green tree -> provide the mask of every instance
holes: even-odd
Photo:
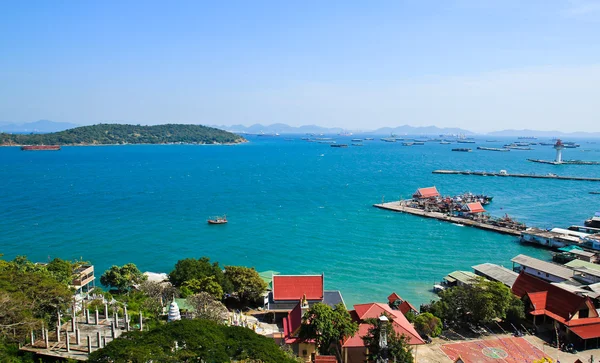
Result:
[[[218,262],[211,263],[209,258],[205,257],[202,257],[198,259],[188,258],[178,261],[175,266],[173,271],[169,275],[169,279],[172,284],[176,286],[182,286],[184,282],[194,279],[198,279],[199,280],[205,277],[213,276],[222,288],[224,293],[230,293],[233,289],[231,282],[226,279],[221,267],[219,266]]]
[[[232,282],[233,292],[240,301],[248,303],[257,301],[266,290],[267,286],[266,282],[263,280],[255,269],[241,266],[226,266],[225,271],[225,278]]]
[[[122,362],[146,362],[150,361],[159,362],[228,362],[245,360],[266,363],[293,363],[297,362],[280,349],[273,339],[259,335],[249,329],[241,327],[231,327],[204,320],[197,319],[189,320],[185,319],[178,321],[161,325],[147,332],[141,332],[137,331],[126,333],[107,344],[105,348],[93,352],[89,358],[89,363]]]
[[[403,363],[413,363],[414,359],[410,348],[408,339],[406,336],[398,334],[393,327],[391,318],[387,315],[388,319],[386,323],[386,330],[388,350],[388,357],[390,362]],[[362,337],[363,340],[368,349],[368,353],[367,357],[370,361],[374,361],[383,354],[379,345],[379,340],[381,333],[381,327],[379,319],[371,318],[364,321],[371,325],[366,335]]]
[[[69,261],[63,260],[59,258],[55,258],[50,262],[48,263],[46,267],[49,272],[54,276],[57,281],[62,282],[66,284],[70,284],[74,277],[74,265]]]
[[[195,278],[187,281],[182,284],[181,289],[182,296],[185,297],[202,292],[207,292],[215,298],[220,300],[223,296],[223,290],[220,284],[216,280],[215,276],[210,276],[197,279]]]
[[[320,354],[329,354],[333,348],[335,352],[340,357],[340,342],[346,337],[353,336],[358,330],[358,324],[354,322],[343,304],[336,305],[334,309],[327,305],[322,303],[316,303],[306,312],[302,319],[302,324],[300,328],[299,337],[305,341],[310,340],[315,341],[318,350]]]
[[[432,314],[427,312],[417,315],[414,321],[414,325],[416,330],[423,334],[430,335],[428,336],[436,337],[440,335],[442,331],[442,323],[440,319]]]
[[[520,301],[503,283],[489,281],[479,277],[473,284],[457,286],[440,292],[440,300],[431,304],[430,310],[435,315],[449,322],[459,324],[483,324],[488,323],[496,319],[507,319],[507,312],[518,317],[524,316],[524,309],[521,315],[518,310],[523,306]]]
[[[135,264],[129,263],[120,267],[115,265],[114,265],[109,269],[104,272],[99,281],[104,285],[115,289],[120,293],[127,292],[135,285],[147,279],[140,271]]]

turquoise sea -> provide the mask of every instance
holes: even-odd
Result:
[[[549,251],[522,245],[513,237],[377,209],[371,204],[408,197],[419,187],[435,185],[444,195],[471,191],[495,196],[488,209],[494,215],[508,214],[528,224],[546,228],[579,224],[600,207],[600,195],[590,195],[588,191],[600,191],[600,183],[431,174],[433,169],[462,169],[572,175],[600,176],[600,166],[554,166],[526,162],[526,158],[552,159],[555,151],[549,146],[535,146],[533,151],[492,152],[475,150],[471,153],[450,152],[451,147],[500,146],[513,138],[491,143],[441,145],[435,142],[409,147],[377,140],[364,142],[364,147],[332,148],[328,145],[301,141],[299,136],[250,137],[247,144],[231,146],[195,146],[191,145],[67,147],[58,152],[24,152],[14,147],[0,147],[0,251],[7,260],[23,254],[35,261],[46,261],[50,258],[85,259],[95,264],[98,276],[111,265],[135,262],[142,271],[169,272],[179,258],[207,256],[223,265],[238,264],[290,274],[325,274],[326,289],[341,289],[347,305],[384,300],[393,290],[417,306],[432,299],[431,287],[447,273],[487,261],[511,267],[510,259],[521,252],[549,260]],[[600,146],[591,140],[578,140],[581,148],[564,150],[564,159],[600,160]],[[207,226],[206,217],[226,213],[230,222],[220,226]],[[338,141],[350,143],[350,138],[337,137]]]

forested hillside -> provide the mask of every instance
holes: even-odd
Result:
[[[0,145],[90,145],[113,144],[156,144],[179,143],[209,144],[224,143],[238,143],[247,141],[242,137],[219,129],[198,125],[171,124],[150,126],[115,124],[98,124],[98,125],[79,127],[59,132],[44,134],[10,134],[4,133],[0,134]]]

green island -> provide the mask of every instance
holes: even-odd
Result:
[[[178,143],[189,144],[233,144],[247,142],[243,137],[226,131],[201,125],[179,124],[170,124],[150,126],[115,124],[99,124],[79,127],[58,132],[43,134],[16,134],[0,133],[0,145],[5,146],[30,145],[110,145],[133,144],[174,144]]]

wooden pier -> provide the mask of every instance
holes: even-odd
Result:
[[[531,174],[513,174],[502,172],[493,172],[471,171],[442,170],[435,170],[431,173],[438,174],[452,174],[465,175],[488,176],[508,177],[523,178],[548,179],[563,180],[588,181],[600,182],[600,178],[594,177],[561,176],[554,174],[541,175]]]
[[[419,209],[408,207],[403,204],[401,200],[392,202],[378,204],[374,204],[374,207],[387,210],[406,213],[423,217],[430,218],[457,224],[468,226],[499,233],[517,236],[521,236],[521,231],[513,229],[491,225],[477,221],[468,219],[449,216],[446,214],[438,212],[429,212]]]

